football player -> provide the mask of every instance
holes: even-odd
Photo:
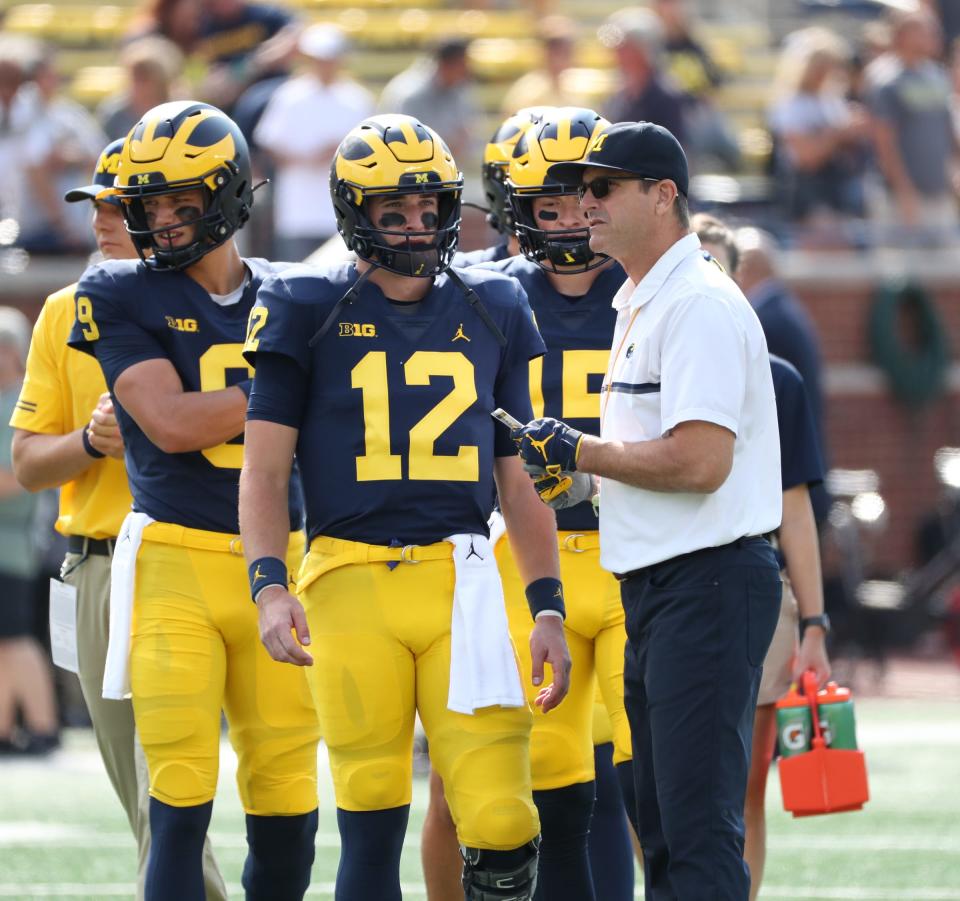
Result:
[[[530,394],[536,415],[565,415],[594,428],[599,428],[599,388],[607,366],[616,313],[610,302],[627,277],[619,265],[589,249],[589,230],[575,190],[559,184],[546,173],[551,163],[580,160],[608,122],[590,109],[548,108],[520,137],[511,156],[504,184],[522,255],[482,266],[514,277],[525,290],[549,352],[530,366]],[[591,502],[592,482],[571,486],[585,498],[578,502],[549,476],[537,483],[540,491],[557,509],[557,539],[567,604],[566,635],[573,663],[570,691],[562,707],[548,716],[535,714],[531,743],[533,789],[542,824],[538,896],[551,901],[594,899],[587,840],[595,794],[593,730],[595,687],[598,682],[609,718],[618,777],[632,800],[631,745],[623,698],[624,615],[616,579],[600,567],[597,521]],[[605,901],[632,896],[633,862],[622,808],[599,877],[599,896]],[[530,627],[523,617],[522,587],[514,558],[516,535],[509,530],[497,548],[513,638],[523,657]],[[454,899],[455,887],[449,880],[442,891],[439,884],[444,865],[431,859],[426,866],[436,887],[431,899]],[[431,837],[430,842],[442,852],[443,845]],[[433,802],[427,817],[438,816]]]
[[[146,901],[204,899],[201,856],[217,782],[221,709],[225,711],[238,761],[238,786],[247,818],[248,855],[242,874],[247,900],[302,899],[309,883],[317,819],[316,769],[317,721],[303,672],[272,661],[259,643],[255,608],[245,600],[246,578],[238,532],[237,497],[246,402],[253,374],[241,355],[247,319],[261,281],[277,270],[265,261],[241,258],[233,236],[248,218],[253,196],[248,148],[236,124],[214,106],[188,101],[163,104],[147,112],[126,138],[114,185],[140,259],[108,261],[88,269],[78,284],[71,345],[96,355],[103,371],[123,437],[134,512],[123,522],[114,559],[111,640],[104,694],[124,694],[123,664],[129,640],[129,681],[136,724],[149,767],[151,845],[146,884]],[[285,506],[283,553],[293,564],[302,557],[302,508],[294,484]],[[120,631],[123,603],[134,601],[129,637]],[[113,669],[114,641],[121,640],[120,667]]]
[[[507,197],[506,178],[510,158],[517,143],[524,132],[542,116],[544,108],[525,108],[508,117],[498,128],[485,147],[481,171],[481,182],[487,206],[487,223],[499,236],[497,243],[489,247],[474,251],[456,253],[453,264],[457,269],[485,262],[498,261],[516,255],[519,251],[513,225],[512,214]]]
[[[336,791],[341,847],[337,899],[400,899],[399,860],[411,800],[413,721],[419,711],[435,766],[443,777],[463,854],[463,888],[468,899],[530,899],[535,888],[539,823],[530,788],[529,737],[531,722],[510,640],[487,523],[497,489],[507,523],[517,529],[516,551],[532,618],[530,667],[542,710],[554,709],[566,693],[569,675],[553,513],[544,514],[530,480],[513,459],[509,432],[489,416],[496,407],[529,411],[528,362],[545,351],[520,285],[498,273],[449,269],[458,241],[463,180],[444,140],[413,117],[385,114],[365,120],[345,137],[333,159],[330,187],[341,236],[359,260],[322,270],[298,267],[263,283],[251,320],[245,354],[257,367],[247,426],[240,501],[241,529],[264,641],[275,659],[308,666]],[[295,453],[303,477],[310,548],[292,595],[282,554],[286,485]],[[544,662],[552,667],[553,683],[543,688]]]
[[[108,638],[110,567],[116,536],[132,502],[123,463],[124,447],[102,372],[94,359],[66,345],[75,318],[76,283],[49,296],[39,314],[32,337],[25,380],[11,423],[15,429],[12,447],[14,472],[19,482],[30,492],[60,486],[57,530],[68,536],[68,552],[62,568],[62,579],[76,588],[78,663],[81,688],[107,774],[125,810],[138,847],[137,899],[143,899],[150,842],[148,776],[142,748],[136,739],[131,701],[106,700],[101,696]],[[64,196],[67,202],[91,201],[93,233],[103,259],[136,259],[138,255],[124,223],[119,197],[112,190],[124,141],[120,139],[107,144],[98,159],[90,185],[72,189]],[[204,843],[204,880],[208,901],[226,899],[226,890],[208,842]]]

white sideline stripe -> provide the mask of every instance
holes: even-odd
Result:
[[[779,836],[769,852],[801,850],[903,852],[914,853],[945,853],[960,856],[960,846],[951,838],[932,839],[921,837],[831,835],[822,833],[815,836]],[[133,848],[133,837],[127,832],[100,833],[93,838],[87,828],[27,821],[0,822],[0,847],[29,847],[54,845],[65,848]],[[213,832],[210,837],[215,849],[247,849],[244,834]],[[316,837],[316,847],[337,848],[340,844],[339,833],[319,832]],[[404,848],[420,848],[420,836],[410,831],[404,839]]]
[[[106,883],[94,884],[72,883],[0,883],[0,897],[13,897],[22,899],[24,891],[29,892],[29,897],[80,897],[94,894],[98,897],[129,897],[135,890],[133,883]],[[794,901],[902,901],[903,891],[899,889],[847,888],[834,887],[800,888],[793,886],[773,886],[765,884],[763,890],[765,897],[790,899]],[[910,901],[960,901],[960,894],[957,890],[910,888]],[[426,891],[423,883],[404,883],[401,887],[405,897],[425,897]],[[321,883],[310,887],[306,893],[308,897],[333,894],[334,883]],[[230,893],[243,893],[240,884],[231,884],[226,887]],[[643,887],[637,887],[635,898],[643,898]]]

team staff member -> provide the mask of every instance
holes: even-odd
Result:
[[[520,285],[496,273],[448,269],[458,240],[462,178],[443,139],[411,116],[385,115],[368,118],[343,139],[331,168],[331,191],[340,231],[359,262],[319,270],[297,267],[264,283],[253,314],[246,348],[257,369],[248,418],[240,502],[242,531],[265,644],[276,659],[307,666],[334,777],[341,845],[337,899],[400,899],[399,861],[409,811],[414,717],[418,710],[430,744],[432,762],[444,780],[464,858],[463,886],[470,901],[501,897],[527,901],[535,888],[539,824],[530,786],[529,737],[531,722],[509,638],[499,579],[487,528],[496,486],[508,527],[520,529],[517,552],[535,622],[531,638],[532,676],[539,686],[546,660],[555,679],[536,698],[545,711],[556,707],[567,691],[570,662],[563,632],[554,514],[539,503],[505,430],[489,416],[496,406],[529,410],[528,361],[545,351]],[[294,451],[303,476],[310,550],[292,596],[283,559],[284,499]]]
[[[132,703],[128,700],[107,700],[102,697],[103,673],[107,649],[111,561],[115,539],[132,502],[122,461],[125,449],[102,373],[94,358],[68,348],[67,341],[74,321],[76,283],[48,296],[34,326],[24,384],[10,423],[16,428],[12,444],[15,478],[30,492],[59,486],[60,509],[56,529],[69,538],[62,573],[64,580],[76,588],[79,680],[104,765],[138,843],[137,899],[143,898],[150,839],[148,786],[149,782],[145,758],[135,732]],[[111,193],[123,143],[122,138],[104,147],[95,167],[92,184],[69,191],[64,197],[67,202],[91,201],[93,212],[92,228],[103,259],[135,259],[138,255],[125,226],[119,198]],[[204,843],[204,885],[209,900],[226,899],[226,891],[208,842]]]
[[[601,438],[587,436],[554,419],[537,419],[515,432],[522,458],[529,465],[601,475],[601,564],[620,577],[628,639],[625,661],[625,699],[632,735],[647,899],[748,899],[749,875],[742,857],[744,801],[758,683],[780,605],[781,583],[773,549],[763,536],[781,523],[781,495],[776,410],[766,346],[757,318],[733,282],[702,254],[698,238],[689,231],[687,162],[679,143],[665,128],[648,123],[619,123],[599,135],[584,162],[556,164],[548,171],[562,182],[579,184],[591,231],[590,249],[617,258],[630,277],[614,300],[618,318],[601,407]]]
[[[775,704],[806,669],[813,670],[821,687],[831,675],[825,644],[829,621],[824,612],[819,544],[810,489],[823,483],[823,467],[818,445],[818,435],[802,376],[789,362],[771,354],[770,360],[777,406],[783,497],[783,517],[777,536],[783,569],[783,598],[775,633],[764,662],[754,723],[753,746],[745,804],[746,837],[744,855],[751,873],[750,900],[755,901],[760,891],[766,856],[765,791],[776,740]],[[734,236],[722,221],[699,213],[691,220],[705,252],[709,252],[731,275],[737,271],[738,253]],[[801,632],[799,646],[797,640],[798,624]]]
[[[246,222],[253,197],[246,144],[236,125],[218,109],[187,100],[160,105],[144,115],[123,144],[115,183],[130,233],[143,260],[108,261],[89,269],[79,282],[71,345],[96,354],[111,392],[124,443],[134,511],[123,524],[113,564],[111,650],[118,638],[124,663],[129,640],[130,685],[137,729],[149,767],[151,845],[146,884],[146,901],[199,901],[204,898],[201,857],[217,782],[221,711],[225,710],[238,760],[237,782],[247,818],[248,853],[242,879],[248,901],[300,901],[309,883],[317,819],[316,772],[317,723],[303,672],[273,663],[258,642],[256,610],[244,600],[247,582],[238,532],[237,496],[246,402],[251,374],[241,355],[247,319],[261,281],[276,270],[266,261],[241,259],[233,235]],[[302,506],[292,493],[286,511],[291,562],[302,556]],[[111,665],[109,653],[104,693],[123,693],[126,688]],[[133,606],[130,636],[118,634],[122,600]]]
[[[510,160],[505,184],[523,255],[482,266],[518,279],[525,292],[549,352],[531,365],[530,391],[535,414],[550,413],[570,417],[583,430],[598,431],[600,383],[606,370],[616,314],[609,303],[626,277],[619,265],[589,249],[589,230],[574,189],[560,184],[546,174],[551,161],[583,159],[594,136],[610,124],[591,109],[559,108],[544,111],[541,119],[523,133]],[[587,846],[595,795],[594,745],[591,739],[597,678],[614,727],[616,759],[632,789],[630,734],[623,702],[623,650],[626,638],[617,581],[600,568],[597,520],[590,498],[571,505],[563,493],[551,502],[557,505],[558,544],[567,612],[565,631],[573,665],[570,691],[563,705],[549,716],[535,715],[530,747],[534,796],[543,826],[537,898],[582,901],[595,898]],[[516,537],[509,535],[496,546],[512,636],[525,668],[531,625],[513,552]],[[430,899],[455,901],[458,887],[450,880],[443,893],[435,886]],[[528,690],[528,703],[534,703],[535,692]]]

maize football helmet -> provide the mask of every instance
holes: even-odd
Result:
[[[177,101],[159,105],[146,113],[128,135],[118,165],[115,187],[122,201],[127,228],[142,259],[154,269],[182,269],[192,265],[212,250],[226,242],[247,221],[253,201],[252,175],[248,147],[237,125],[219,109],[204,103],[189,101]],[[143,202],[145,197],[171,194],[200,188],[204,198],[204,207],[196,217],[180,224],[196,228],[193,239],[187,246],[175,246],[158,238],[171,227],[150,228]]]
[[[608,257],[590,251],[588,227],[547,231],[538,227],[533,212],[533,198],[548,195],[577,194],[576,189],[562,184],[548,175],[548,168],[556,163],[580,161],[584,158],[595,137],[611,123],[592,110],[572,107],[547,110],[542,119],[522,134],[510,159],[507,174],[506,187],[520,249],[523,255],[547,271],[562,273],[586,271],[602,265]]]
[[[411,116],[386,114],[370,117],[351,130],[338,147],[330,171],[330,191],[339,231],[347,246],[361,258],[390,271],[406,276],[431,277],[449,268],[459,240],[463,178],[446,144],[436,132]],[[438,207],[438,227],[419,231],[379,227],[370,220],[368,201],[372,196],[437,193]],[[389,238],[399,239],[397,243],[390,243]]]
[[[508,237],[514,234],[513,219],[508,200],[505,182],[510,159],[518,141],[527,129],[541,120],[550,107],[530,107],[521,110],[507,118],[499,127],[485,147],[481,175],[482,186],[488,209],[487,222],[497,232]]]

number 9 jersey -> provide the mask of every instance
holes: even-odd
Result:
[[[338,301],[358,278],[353,263],[322,270],[296,267],[264,282],[253,312],[244,356],[258,367],[248,416],[299,428],[297,454],[306,500],[308,537],[325,536],[380,545],[433,543],[456,533],[485,534],[495,495],[493,458],[516,454],[508,432],[489,413],[499,406],[526,422],[531,415],[528,381],[529,360],[546,352],[522,289],[516,280],[491,272],[458,269],[458,275],[473,290],[506,340],[505,346],[447,274],[440,274],[422,301],[402,303],[390,300],[369,280],[320,340],[311,342]]]
[[[244,259],[248,277],[238,302],[220,305],[193,279],[181,271],[151,271],[139,260],[111,260],[92,266],[83,274],[76,290],[76,319],[67,344],[97,357],[111,393],[120,374],[134,364],[153,359],[169,359],[182,380],[184,391],[217,391],[251,379],[253,372],[241,355],[248,317],[261,282],[287,264],[273,264],[261,259]],[[135,509],[157,520],[202,530],[238,534],[238,478],[243,459],[243,434],[216,447],[187,453],[166,453],[153,444],[114,396],[116,415],[126,447],[125,461]],[[292,479],[289,509],[291,532],[302,527],[302,510],[297,479]]]

